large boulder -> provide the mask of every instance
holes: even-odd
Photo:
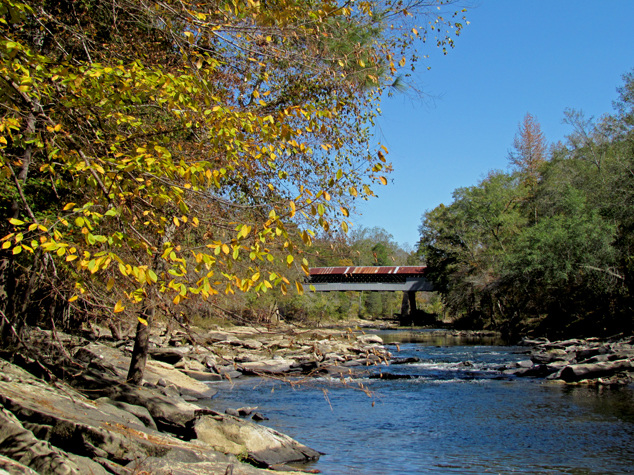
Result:
[[[241,363],[238,369],[244,374],[254,375],[273,374],[282,374],[290,371],[295,362],[293,360],[281,358],[274,358],[258,361]]]
[[[243,457],[255,464],[262,467],[269,467],[280,464],[293,463],[302,463],[319,459],[322,454],[298,442],[291,438],[272,429],[243,420],[237,417],[212,411],[198,415],[194,425],[194,429],[197,439],[221,452]]]

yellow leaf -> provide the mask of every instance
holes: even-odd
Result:
[[[147,320],[141,317],[137,317],[137,318],[139,322],[140,323],[145,326],[148,326],[148,324]]]
[[[288,256],[287,254],[286,260],[288,265],[290,266],[293,262],[294,261],[294,257],[293,256],[289,254]]]
[[[125,308],[122,303],[120,299],[115,305],[114,308],[114,313],[118,313],[122,312]]]
[[[297,281],[295,282],[297,291],[299,295],[303,295],[304,291],[302,284],[299,282]]]
[[[22,249],[22,247],[21,246],[17,246],[12,250],[13,255],[17,255],[17,254],[21,253]]]
[[[249,233],[251,229],[251,227],[246,225],[243,225],[241,228],[238,236],[241,237],[246,237]]]
[[[174,217],[173,220],[174,223],[177,227],[180,226],[180,222],[178,218],[176,217]]]
[[[75,301],[79,298],[77,297],[79,296],[75,295],[68,299],[69,304],[70,303]]]
[[[114,278],[110,278],[107,283],[107,291],[111,291],[114,286],[115,282]]]
[[[199,219],[197,217],[193,217],[192,220],[192,224],[194,227],[198,227],[199,223]]]
[[[23,225],[24,223],[25,222],[14,218],[10,218],[9,221],[12,224],[17,226],[19,225]]]
[[[380,182],[384,185],[387,185],[388,181],[387,180],[384,176],[380,176],[382,177],[379,177]]]
[[[290,200],[289,205],[291,211],[290,216],[291,218],[295,215],[296,211],[296,206],[294,202]]]

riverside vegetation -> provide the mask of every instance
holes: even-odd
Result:
[[[420,252],[428,264],[429,275],[438,291],[442,293],[446,311],[469,327],[498,329],[509,335],[531,335],[555,338],[578,336],[606,336],[622,333],[631,334],[634,328],[634,279],[632,254],[634,214],[632,206],[634,194],[634,73],[625,74],[614,113],[592,120],[573,110],[566,111],[565,119],[574,129],[566,139],[549,146],[535,117],[528,114],[521,125],[509,156],[512,172],[493,171],[477,185],[454,190],[453,202],[424,213],[421,226]]]

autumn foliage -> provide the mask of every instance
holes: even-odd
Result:
[[[372,185],[386,183],[390,168],[384,147],[373,145],[369,132],[380,98],[402,68],[411,65],[416,40],[425,39],[426,26],[414,26],[415,13],[446,2],[349,2],[288,0],[140,1],[3,0],[0,4],[0,91],[3,112],[0,118],[0,153],[2,262],[0,270],[0,308],[5,336],[17,334],[30,313],[66,318],[137,314],[142,325],[157,308],[173,313],[173,306],[193,297],[205,299],[237,291],[302,290],[301,282],[288,280],[283,269],[310,265],[300,249],[310,244],[316,230],[347,229],[355,200],[373,196]],[[435,32],[450,26],[449,36],[437,36],[438,45],[445,47],[463,24],[442,18],[440,11],[427,26]]]

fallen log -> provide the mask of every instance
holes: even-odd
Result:
[[[589,364],[574,364],[566,366],[553,376],[552,379],[560,379],[569,382],[575,382],[583,380],[609,376],[619,372],[628,371],[634,371],[631,359],[623,359],[614,361],[593,363]]]

